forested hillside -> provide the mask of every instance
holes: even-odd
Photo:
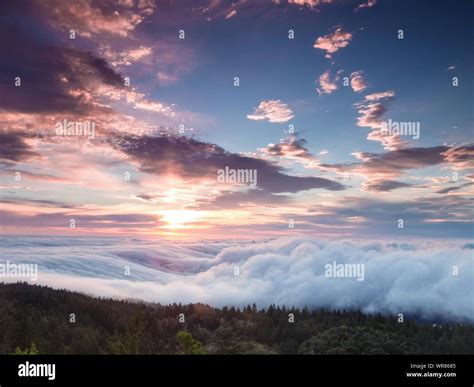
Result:
[[[433,353],[451,354],[474,353],[474,327],[470,325],[450,325],[434,326],[430,323],[422,324],[409,319],[400,324],[394,316],[368,315],[355,311],[332,311],[285,308],[271,306],[264,310],[259,310],[254,306],[248,306],[243,309],[229,308],[216,309],[203,304],[179,305],[163,305],[95,298],[72,292],[25,284],[1,284],[0,289],[0,353],[79,354],[313,354],[394,354]]]

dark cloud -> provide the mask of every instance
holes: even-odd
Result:
[[[244,156],[228,152],[214,144],[203,142],[184,136],[177,137],[162,135],[157,137],[125,135],[121,137],[115,137],[112,142],[115,147],[126,154],[140,165],[140,170],[147,173],[162,175],[176,175],[188,180],[216,179],[218,170],[228,168],[237,169],[257,170],[257,184],[259,188],[273,193],[296,192],[317,188],[327,189],[335,191],[344,189],[344,185],[324,178],[292,176],[285,174],[283,169],[265,160]]]
[[[135,195],[135,198],[140,199],[147,202],[154,202],[159,196],[151,194],[139,194]]]
[[[393,180],[385,180],[378,179],[374,180],[370,180],[366,182],[363,186],[364,190],[368,191],[379,192],[387,192],[391,191],[395,189],[402,188],[411,187],[412,185],[410,184]]]
[[[314,157],[306,147],[307,142],[305,139],[299,138],[292,136],[287,139],[283,140],[277,144],[270,144],[266,147],[259,150],[265,154],[265,155],[272,156],[286,157],[298,159],[309,160],[313,159]]]
[[[449,163],[452,167],[460,169],[472,167],[474,159],[474,144],[468,144],[466,145],[454,146],[418,147],[399,149],[381,153],[357,152],[353,154],[361,161],[357,163],[339,164],[320,164],[320,167],[326,170],[332,170],[340,173],[347,172],[354,172],[362,175],[373,176],[374,174],[381,175],[397,176],[402,175],[405,170],[422,168],[436,165],[444,163]]]
[[[366,127],[371,128],[371,132],[367,136],[368,140],[380,142],[384,147],[385,149],[392,150],[398,149],[406,146],[407,142],[402,140],[399,135],[387,135],[380,130],[383,128],[382,117],[388,110],[387,105],[394,99],[395,95],[394,91],[389,90],[389,91],[375,93],[365,96],[364,101],[354,104],[358,109],[359,116],[357,120],[357,125],[361,127]]]
[[[12,132],[4,130],[0,130],[0,160],[4,160],[12,162],[17,162],[26,160],[31,158],[40,156],[39,153],[35,152],[30,145],[26,143],[24,134],[20,132]]]
[[[457,191],[465,187],[474,185],[474,182],[468,182],[457,186],[449,187],[436,191],[436,193],[441,194],[445,194],[450,192]]]
[[[362,152],[357,154],[358,158],[363,161],[361,167],[362,171],[386,174],[398,174],[400,170],[413,169],[430,166],[442,163],[444,160],[442,153],[446,151],[449,147],[441,146],[436,147],[424,148],[408,148],[395,150],[380,154]]]
[[[0,95],[2,110],[27,113],[52,113],[56,112],[83,113],[99,108],[92,94],[97,85],[103,84],[118,88],[123,86],[123,78],[109,67],[107,62],[91,53],[61,46],[52,40],[45,40],[43,36],[37,36],[22,25],[7,19],[0,24],[0,49],[3,54],[0,63]],[[21,78],[21,86],[15,86],[16,77]],[[103,106],[100,110],[108,110]]]

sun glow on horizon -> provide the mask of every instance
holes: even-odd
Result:
[[[168,223],[160,228],[179,229],[184,229],[197,228],[198,226],[189,223],[197,222],[202,219],[203,215],[200,211],[190,210],[164,210],[157,213],[162,216],[162,221]]]

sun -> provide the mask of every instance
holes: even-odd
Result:
[[[193,225],[188,224],[196,221],[201,218],[201,214],[197,211],[191,210],[163,210],[158,213],[162,216],[162,220],[167,223],[162,228],[177,229],[193,228]]]

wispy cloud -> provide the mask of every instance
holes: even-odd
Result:
[[[103,45],[99,47],[100,52],[104,58],[106,58],[112,66],[129,66],[139,61],[143,58],[147,57],[153,54],[153,48],[142,45],[138,47],[118,52],[114,52],[110,46],[111,45]]]
[[[395,95],[395,91],[386,91],[370,94],[365,96],[364,101],[355,105],[358,109],[359,116],[357,119],[357,126],[372,128],[367,137],[368,140],[380,142],[386,150],[394,150],[402,147],[408,144],[397,134],[382,133],[383,124],[382,117],[388,110],[387,106],[393,99]]]
[[[407,183],[391,180],[375,179],[371,179],[363,184],[363,189],[367,191],[376,192],[388,192],[396,189],[410,187],[412,185]]]
[[[392,98],[395,96],[395,92],[391,90],[387,91],[370,94],[365,96],[365,100],[373,102],[374,101],[379,101],[383,99],[387,99]]]
[[[288,0],[288,4],[298,5],[301,6],[305,6],[310,8],[313,9],[323,4],[329,4],[334,2],[336,0]]]
[[[237,12],[234,8],[234,10],[231,10],[225,17],[225,19],[229,19],[233,17],[237,14]]]
[[[145,18],[153,13],[156,6],[153,0],[140,0],[135,7],[133,2],[124,1],[120,2],[109,0],[104,1],[101,7],[91,0],[70,3],[58,0],[52,0],[47,3],[41,2],[36,2],[40,11],[51,18],[51,24],[69,32],[70,29],[76,30],[78,35],[84,37],[89,38],[104,33],[123,37],[127,37]],[[56,12],[49,12],[53,8]],[[115,10],[109,8],[114,6]]]
[[[370,8],[377,4],[377,0],[367,0],[367,2],[359,4],[356,8],[355,10],[358,10],[366,8]]]

